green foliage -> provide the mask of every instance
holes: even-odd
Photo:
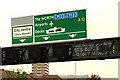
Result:
[[[27,76],[26,72],[21,73],[22,69],[17,69],[17,72],[14,71],[16,70],[10,71],[6,71],[7,77],[8,77],[7,80],[14,80],[12,79],[21,80],[27,80]]]

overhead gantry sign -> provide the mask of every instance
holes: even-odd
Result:
[[[78,60],[76,61],[87,60],[93,60],[98,59],[102,60],[107,59],[120,58],[120,37],[116,37],[114,38],[99,39],[91,40],[83,40],[70,42],[58,43],[47,44],[26,46],[14,47],[8,47],[2,48],[2,65],[22,64],[38,63],[53,62],[73,61]]]

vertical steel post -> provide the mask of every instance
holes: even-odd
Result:
[[[0,65],[2,68],[2,48],[0,46]],[[2,79],[2,70],[0,70],[0,80]]]
[[[120,0],[118,3],[118,37],[120,37]],[[120,80],[120,59],[118,59],[118,76],[119,80]]]
[[[76,80],[76,60],[75,62],[75,80]]]

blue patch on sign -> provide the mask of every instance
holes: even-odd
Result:
[[[56,14],[54,14],[54,20],[62,19],[67,18],[73,18],[78,17],[78,12],[68,12],[68,13]]]

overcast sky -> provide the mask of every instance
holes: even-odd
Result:
[[[32,0],[1,0],[0,3],[0,46],[3,47],[11,46],[11,18],[18,17],[33,15],[37,15],[53,13],[60,12],[76,10],[85,9],[87,10],[87,31],[88,39],[94,39],[112,37],[118,37],[118,1],[120,1],[120,0],[75,0]],[[118,60],[116,59],[112,59],[114,60],[95,61],[80,61],[76,62],[77,64],[77,75],[90,75],[95,73],[101,76],[102,77],[118,77]],[[65,75],[69,74],[70,75],[74,75],[75,73],[75,62],[73,61],[74,62],[56,63],[50,63],[50,74],[60,74]],[[4,66],[3,68],[9,69],[21,67],[22,69],[23,67],[25,71],[30,72],[31,72],[31,66],[27,65],[23,65],[19,66]]]

